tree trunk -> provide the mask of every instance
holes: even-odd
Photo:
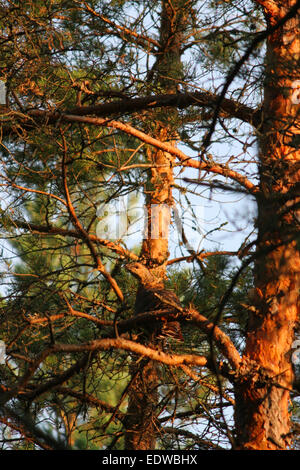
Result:
[[[260,194],[258,198],[258,238],[255,277],[256,286],[253,304],[256,310],[250,318],[243,365],[236,388],[236,420],[238,448],[256,450],[271,450],[288,449],[290,442],[289,392],[293,385],[293,365],[291,359],[291,349],[299,311],[300,264],[299,239],[299,193],[300,171],[299,132],[299,105],[300,81],[296,79],[299,75],[299,16],[295,16],[269,36],[267,42],[265,88],[263,120],[260,130]],[[295,4],[297,0],[286,0],[285,2],[273,1],[258,1],[264,8],[268,25],[275,25]]]
[[[172,189],[173,181],[173,170],[175,157],[161,150],[148,148],[147,159],[152,164],[145,189],[146,209],[147,216],[144,239],[140,255],[149,271],[154,270],[156,278],[161,280],[162,286],[166,276],[166,262],[169,256],[168,246],[169,230],[171,218],[171,208],[173,204]],[[158,412],[158,389],[159,383],[157,365],[152,361],[145,361],[137,365],[133,364],[131,371],[133,381],[129,394],[129,401],[127,413],[125,440],[125,448],[133,450],[150,450],[155,448],[157,432],[159,428],[157,418]],[[178,81],[180,79],[181,63],[182,31],[185,27],[184,16],[187,2],[180,0],[170,2],[163,0],[160,29],[160,39],[161,49],[158,54],[153,68],[149,74],[149,81],[151,85],[167,93],[176,93]],[[175,146],[174,137],[176,130],[176,110],[164,110],[151,112],[147,121],[150,126],[154,137],[164,142],[167,141]],[[156,339],[152,338],[148,345],[156,346]]]
[[[155,450],[157,426],[156,420],[158,393],[157,387],[158,383],[158,377],[155,363],[146,359],[138,363],[134,363],[131,368],[131,376],[133,381],[131,386],[125,424],[126,428],[125,439],[125,450]]]
[[[171,164],[166,153],[160,151],[148,152],[148,157],[153,165],[147,185],[146,204],[147,213],[146,226],[146,235],[142,246],[141,255],[148,269],[154,269],[159,278],[163,281],[165,274],[165,262],[168,257],[168,235],[170,219],[171,184],[173,180]],[[157,363],[147,360],[131,365],[131,376],[133,380],[130,390],[126,424],[127,428],[125,436],[125,449],[130,450],[155,450],[157,428],[158,398],[158,384]],[[155,347],[155,338],[149,338],[148,346]],[[141,295],[138,289],[137,296]]]

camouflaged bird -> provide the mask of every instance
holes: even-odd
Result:
[[[162,317],[158,320],[155,320],[155,324],[150,327],[155,334],[155,337],[164,339],[171,338],[177,341],[183,341],[180,324],[178,321],[168,321],[167,316],[172,313],[176,314],[178,312],[174,306],[173,308],[171,304],[181,306],[180,301],[174,292],[165,288],[162,280],[156,276],[142,264],[137,262],[126,266],[127,270],[136,278],[139,280],[139,285],[136,297],[135,309],[135,313],[138,314],[149,312],[166,312],[166,318]]]

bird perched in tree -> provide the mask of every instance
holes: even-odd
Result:
[[[158,277],[145,266],[141,263],[137,262],[126,266],[127,270],[136,278],[139,280],[139,285],[136,297],[135,308],[135,313],[138,314],[149,312],[154,313],[156,312],[166,314],[166,317],[162,316],[155,321],[155,325],[150,325],[149,330],[152,330],[156,338],[171,338],[180,341],[184,341],[182,334],[180,324],[178,321],[168,320],[168,315],[178,313],[176,306],[181,306],[180,301],[174,292],[165,288],[162,279]]]

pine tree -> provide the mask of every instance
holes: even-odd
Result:
[[[5,107],[1,109],[1,209],[3,285],[1,334],[7,349],[6,363],[1,365],[1,422],[26,438],[30,445],[53,449],[73,444],[71,432],[67,443],[40,429],[37,421],[42,412],[49,412],[70,430],[75,416],[85,420],[86,446],[136,449],[175,448],[289,449],[298,444],[290,418],[289,401],[298,395],[292,353],[299,312],[299,92],[299,1],[260,0],[199,2],[195,0],[127,1],[32,1],[1,4],[1,81],[6,87]],[[126,267],[133,263],[140,263],[161,287],[179,298],[164,318],[166,325],[176,319],[181,325],[185,342],[170,343],[166,350],[144,334],[153,318],[149,311],[134,311],[142,290]],[[134,238],[126,237],[132,218],[121,203],[136,196],[146,210],[145,230],[137,230]],[[118,398],[101,400],[101,378],[108,387],[114,379]],[[203,218],[192,209],[192,204],[206,206]],[[201,247],[192,238],[197,230],[201,231]],[[190,423],[199,425],[194,435],[188,427]],[[187,203],[180,216],[178,208],[183,200]],[[114,202],[120,214],[110,213]],[[176,267],[188,262],[189,269]],[[176,223],[180,234],[174,236]]]

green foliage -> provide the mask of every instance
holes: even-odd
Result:
[[[253,276],[251,267],[245,270],[238,278],[228,302],[225,306],[220,318],[219,313],[220,300],[226,293],[229,288],[238,268],[232,266],[232,262],[228,257],[217,254],[214,256],[210,256],[201,268],[192,269],[178,270],[173,268],[170,273],[169,286],[176,289],[176,292],[184,307],[192,305],[200,312],[210,320],[217,323],[232,339],[238,347],[240,340],[243,336],[247,321],[249,312],[246,305],[247,301],[248,293],[253,284]],[[205,336],[201,331],[187,325],[184,329],[185,338],[190,347],[198,347],[202,344],[205,344]]]
[[[118,322],[132,318],[138,284],[124,266],[138,257],[143,240],[141,230],[128,239],[112,240],[113,226],[107,225],[107,241],[97,238],[100,202],[110,202],[124,196],[131,208],[164,182],[162,178],[153,183],[149,160],[157,148],[130,135],[139,132],[185,149],[188,160],[200,161],[201,146],[208,130],[215,102],[200,107],[196,102],[184,109],[156,105],[132,110],[130,106],[152,95],[202,92],[210,98],[219,93],[220,78],[224,78],[261,27],[262,14],[247,1],[206,2],[178,0],[173,2],[125,0],[49,1],[5,2],[0,11],[1,47],[0,53],[1,77],[7,83],[9,114],[0,117],[1,175],[2,198],[0,214],[1,236],[6,240],[0,251],[2,258],[2,286],[0,335],[8,350],[6,364],[0,364],[1,395],[7,391],[17,394],[9,402],[31,417],[35,425],[41,424],[47,437],[41,441],[31,428],[6,430],[6,421],[0,421],[3,448],[34,449],[52,446],[57,437],[73,449],[124,449],[124,430],[130,380],[129,365],[140,360],[133,352],[108,346],[100,351],[90,351],[94,340],[118,339]],[[156,414],[159,419],[157,447],[164,449],[197,449],[229,446],[222,414],[225,405],[231,413],[233,388],[227,380],[219,377],[214,368],[160,365]],[[201,269],[194,259],[188,266],[169,269],[168,287],[176,292],[183,307],[193,306],[210,321],[218,323],[241,351],[248,314],[246,298],[253,279],[251,269],[244,270],[222,312],[219,308],[237,270],[227,256],[215,253],[204,260]],[[227,162],[226,144],[240,145],[244,156],[251,145],[236,120],[223,113],[215,138],[222,148],[216,148],[216,164]],[[165,353],[210,356],[211,345],[206,333],[183,321],[184,344],[167,343]],[[234,95],[244,103],[246,90],[251,90],[248,106],[255,102],[261,81],[260,46],[249,62],[245,63],[239,81],[235,83]],[[206,187],[185,185],[183,191],[190,196],[209,201],[217,195],[205,174]],[[139,329],[134,326],[123,333],[121,337],[139,346]],[[169,158],[176,179],[186,167]],[[128,102],[128,110],[110,113],[110,105]],[[118,302],[110,275],[124,294],[124,302]],[[112,122],[131,127],[131,134],[110,126]],[[62,347],[73,346],[75,351],[66,353]],[[223,359],[213,344],[216,360]],[[224,228],[226,223],[218,220],[216,226]],[[167,194],[166,203],[171,204],[171,194]],[[204,227],[209,235],[215,230]],[[130,223],[138,217],[131,214]],[[221,391],[226,404],[220,401]]]

